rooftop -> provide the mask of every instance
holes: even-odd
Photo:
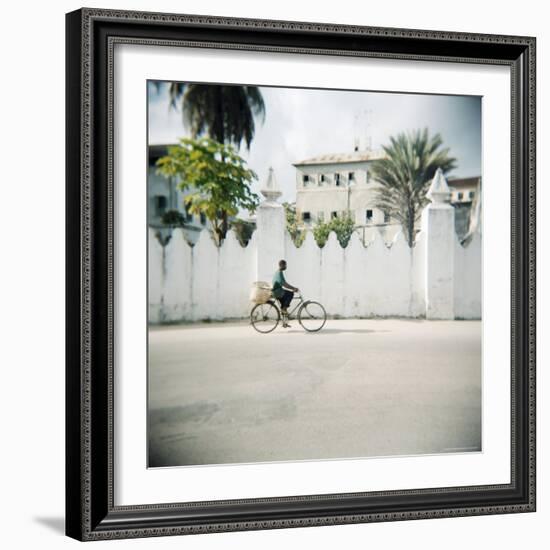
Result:
[[[368,151],[364,150],[362,151],[355,151],[347,153],[335,153],[320,155],[294,163],[293,166],[318,165],[340,163],[346,163],[361,162],[383,158],[384,155],[382,151]]]
[[[481,176],[476,176],[474,177],[448,179],[447,182],[449,187],[458,188],[469,187],[473,187],[477,186]]]

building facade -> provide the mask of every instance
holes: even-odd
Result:
[[[381,233],[386,242],[392,241],[402,227],[386,213],[374,206],[374,191],[380,186],[370,177],[370,166],[373,161],[384,157],[382,151],[361,150],[350,153],[322,155],[294,163],[296,170],[296,211],[298,219],[305,228],[312,228],[317,222],[326,222],[333,218],[350,215],[354,221],[358,232],[364,242],[373,240],[375,231]],[[451,203],[456,212],[456,228],[458,236],[464,236],[468,231],[472,206],[480,192],[480,177],[449,179],[448,183],[451,193]]]
[[[458,178],[448,178],[448,185],[451,192],[451,200],[452,204],[470,204],[474,201],[476,194],[479,190],[481,177]]]
[[[296,170],[296,210],[298,218],[306,228],[312,227],[318,222],[326,222],[333,218],[348,215],[354,220],[360,234],[364,235],[366,239],[371,240],[373,231],[380,231],[386,240],[391,240],[401,227],[386,213],[373,205],[374,191],[379,185],[370,177],[370,165],[374,160],[382,158],[383,153],[376,151],[356,151],[349,153],[322,155],[294,163]]]

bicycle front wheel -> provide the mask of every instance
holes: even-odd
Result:
[[[298,313],[298,319],[300,324],[306,331],[315,332],[322,329],[326,321],[326,312],[324,308],[320,303],[313,301],[306,301],[301,307]]]
[[[278,325],[280,318],[280,314],[278,308],[271,302],[267,302],[265,303],[255,305],[250,314],[251,323],[255,330],[261,333],[268,333],[274,330]]]

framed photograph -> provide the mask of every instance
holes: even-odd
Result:
[[[83,9],[67,14],[67,172],[66,534],[80,541],[535,511],[535,38],[186,15]]]

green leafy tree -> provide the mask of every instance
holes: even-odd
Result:
[[[345,214],[345,216],[333,219],[330,223],[333,231],[335,231],[338,240],[341,246],[344,248],[348,245],[352,235],[355,229],[355,223],[351,216]]]
[[[299,226],[296,212],[296,208],[295,203],[289,203],[285,202],[283,205],[285,211],[286,223],[286,228],[291,238],[295,245],[299,247],[303,242],[305,238],[306,233],[304,229]]]
[[[332,230],[330,226],[330,222],[317,222],[313,229],[313,233],[315,240],[319,247],[324,247]]]
[[[430,183],[439,167],[445,174],[456,167],[456,159],[449,156],[449,148],[442,148],[443,141],[439,133],[430,138],[427,128],[409,133],[400,133],[395,137],[391,137],[389,145],[384,146],[385,158],[374,160],[371,165],[370,172],[372,178],[381,186],[374,191],[373,205],[382,210],[398,221],[402,227],[404,235],[410,247],[414,246],[415,232],[415,224],[419,220],[422,210],[429,202],[426,196]]]
[[[181,138],[179,144],[168,148],[168,154],[157,161],[158,172],[166,177],[179,177],[178,189],[189,192],[184,199],[189,212],[197,215],[204,214],[211,223],[216,243],[220,245],[227,232],[229,217],[236,216],[241,208],[253,213],[259,202],[259,198],[249,187],[258,176],[247,167],[245,160],[240,157],[232,145],[225,145],[208,138],[195,139]]]
[[[251,221],[238,218],[232,219],[230,225],[236,236],[238,240],[242,246],[246,246],[250,240],[256,227],[255,223]]]
[[[161,217],[161,221],[163,225],[180,227],[184,226],[185,222],[185,218],[182,213],[176,210],[168,210],[163,213]]]
[[[318,222],[313,229],[314,238],[320,247],[324,247],[327,241],[331,231],[334,231],[339,242],[343,248],[347,247],[350,239],[355,229],[355,223],[351,216],[345,214],[344,216],[331,219],[329,222]]]
[[[239,147],[243,139],[249,150],[255,131],[255,117],[265,121],[265,105],[259,88],[254,86],[241,86],[202,84],[189,84],[173,82],[169,85],[170,104],[175,108],[181,100],[183,117],[190,129],[192,137],[207,136],[221,143],[231,143]]]

